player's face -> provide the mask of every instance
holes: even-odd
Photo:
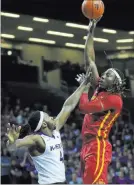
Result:
[[[116,78],[116,77],[115,73],[111,70],[110,69],[105,72],[103,74],[100,79],[99,84],[100,87],[106,89],[112,87],[114,82]]]
[[[45,123],[47,127],[51,130],[55,130],[56,129],[56,125],[54,120],[52,116],[51,118],[48,114],[44,113],[44,125]]]

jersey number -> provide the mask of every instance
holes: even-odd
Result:
[[[62,151],[60,151],[60,161],[63,161],[64,159],[64,157]]]

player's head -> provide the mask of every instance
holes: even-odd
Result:
[[[122,73],[118,70],[113,68],[109,68],[108,70],[103,73],[99,81],[99,87],[104,89],[110,92],[121,93],[123,92],[121,91],[125,88],[123,88],[124,84],[124,78]]]
[[[32,132],[37,132],[43,130],[45,130],[47,128],[53,131],[54,129],[55,131],[56,127],[54,119],[51,117],[46,113],[42,111],[37,111],[33,112],[29,118],[28,123],[30,126]]]

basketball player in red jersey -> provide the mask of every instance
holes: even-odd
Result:
[[[121,95],[124,89],[124,81],[121,77],[120,71],[113,68],[111,68],[104,72],[100,78],[95,63],[94,45],[93,38],[94,34],[94,30],[98,21],[96,20],[91,20],[89,26],[89,32],[87,36],[84,53],[85,57],[85,68],[92,70],[93,79],[91,85],[96,87],[95,93],[89,102],[88,91],[90,89],[86,89],[81,96],[79,104],[80,109],[85,115],[82,127],[82,136],[83,144],[81,152],[81,163],[83,175],[83,184],[107,184],[107,174],[109,163],[111,162],[112,152],[112,147],[108,139],[109,133],[113,124],[114,124],[116,120],[119,116],[121,112],[123,103]],[[80,82],[84,76],[78,75],[77,81]]]

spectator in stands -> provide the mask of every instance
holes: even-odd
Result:
[[[76,176],[78,175],[75,173],[72,174],[72,180],[68,183],[71,184],[82,184],[82,179]]]

